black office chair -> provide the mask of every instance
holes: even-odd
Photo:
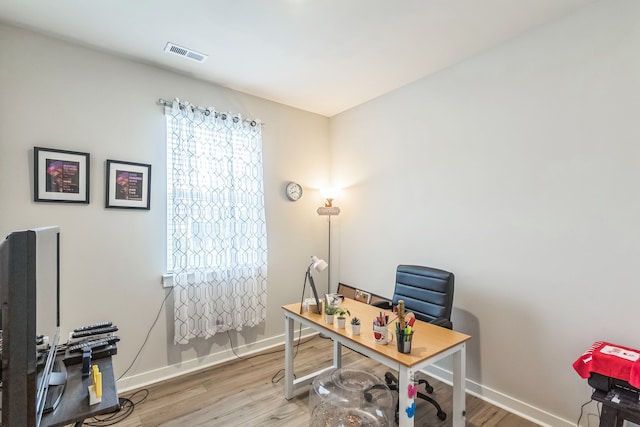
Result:
[[[428,267],[408,265],[398,265],[396,273],[396,281],[392,303],[395,307],[400,299],[405,302],[405,311],[414,313],[416,319],[447,328],[452,329],[451,315],[453,302],[454,288],[454,273]],[[431,403],[437,409],[437,417],[441,420],[445,420],[447,415],[436,401],[419,390],[416,396]],[[385,381],[391,390],[398,390],[398,379],[388,371],[385,375]],[[429,394],[433,392],[433,387],[424,379],[418,379],[418,385],[425,384],[425,391]],[[378,307],[392,309],[387,302],[372,304]],[[396,421],[399,416],[396,408]]]

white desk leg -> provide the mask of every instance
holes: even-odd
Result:
[[[333,362],[334,368],[338,369],[342,367],[342,363],[341,352],[342,345],[337,341],[333,340]]]
[[[465,425],[466,412],[465,405],[465,389],[466,367],[466,344],[462,343],[460,350],[453,354],[453,360],[454,364],[453,369],[453,400],[452,417],[453,427],[464,427]]]
[[[407,408],[411,408],[415,402],[414,397],[410,398],[408,392],[409,394],[408,385],[413,384],[412,379],[413,373],[411,369],[400,364],[398,382],[399,406],[399,427],[414,427],[414,414],[410,418]]]
[[[294,321],[285,313],[285,363],[284,386],[284,391],[285,399],[289,400],[293,397],[294,385],[294,357],[293,353],[294,343]]]

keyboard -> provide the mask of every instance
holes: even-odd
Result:
[[[108,326],[92,328],[93,329],[85,329],[73,332],[71,336],[72,338],[76,338],[89,337],[95,335],[104,334],[114,332],[118,330],[117,326],[113,325]]]
[[[117,347],[115,343],[101,347],[97,347],[92,349],[91,357],[92,361],[107,357],[110,357],[117,354]],[[68,366],[82,363],[83,357],[83,351],[76,351],[72,352],[67,348],[63,361],[66,366]]]
[[[113,326],[113,323],[109,321],[104,321],[106,322],[99,322],[92,324],[87,325],[74,329],[74,332],[79,332],[89,330]]]
[[[68,352],[82,352],[83,349],[88,348],[92,349],[97,348],[104,347],[110,344],[113,344],[121,340],[118,336],[111,336],[109,337],[96,339],[79,342],[72,345],[68,346]]]

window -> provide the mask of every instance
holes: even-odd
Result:
[[[176,100],[165,108],[167,131],[167,262],[169,270],[173,275],[175,299],[175,343],[186,343],[190,338],[201,337],[207,338],[218,332],[257,325],[266,318],[267,239],[264,206],[261,127],[259,123],[209,109],[198,108]]]

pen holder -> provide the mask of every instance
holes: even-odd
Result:
[[[380,326],[373,324],[373,330],[374,342],[378,344],[386,345],[393,340],[393,335],[389,333],[388,325]]]
[[[407,354],[411,352],[412,340],[413,335],[413,331],[406,334],[404,330],[397,330],[396,333],[397,348],[400,353]]]

